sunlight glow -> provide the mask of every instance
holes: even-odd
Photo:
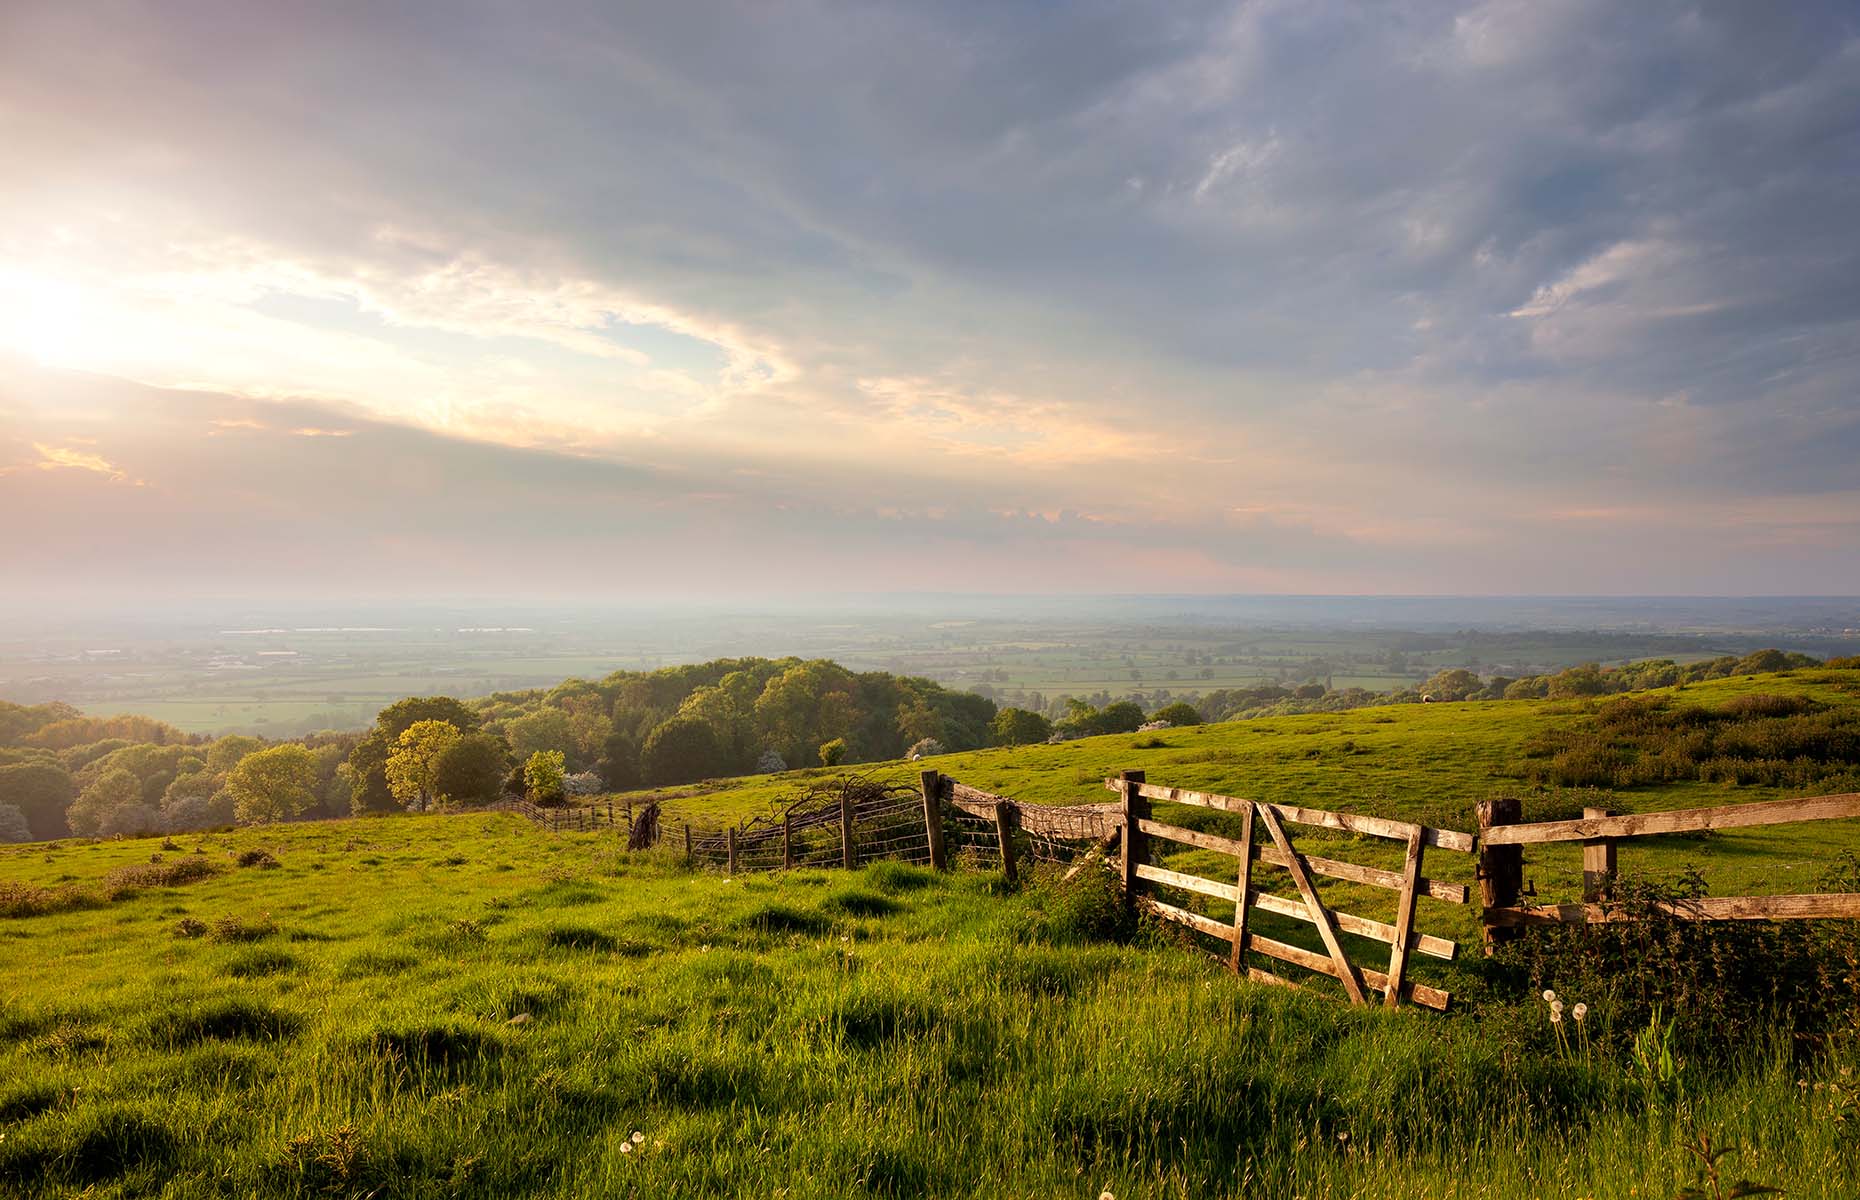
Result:
[[[0,346],[26,355],[45,365],[70,365],[81,353],[85,334],[83,289],[67,281],[0,266]]]

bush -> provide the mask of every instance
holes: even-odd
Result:
[[[111,899],[119,899],[136,890],[145,888],[178,886],[210,877],[218,873],[219,868],[201,856],[192,855],[168,861],[115,868],[106,874],[104,884],[106,894]]]
[[[235,861],[238,867],[244,868],[275,869],[281,865],[278,859],[269,852],[261,848],[249,848],[238,855]]]

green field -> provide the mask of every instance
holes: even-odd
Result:
[[[732,878],[687,868],[670,850],[625,854],[609,834],[551,834],[507,814],[457,814],[314,823],[155,839],[0,847],[0,1194],[122,1196],[657,1196],[1406,1197],[1673,1196],[1695,1176],[1689,1138],[1738,1143],[1724,1170],[1816,1198],[1860,1195],[1860,1110],[1853,1036],[1798,1045],[1781,1023],[1695,1056],[1663,1092],[1626,1049],[1634,1034],[1598,1010],[1592,1054],[1560,1049],[1529,986],[1506,962],[1418,960],[1417,975],[1455,992],[1455,1012],[1349,1010],[1317,987],[1299,993],[1235,979],[1174,931],[1124,921],[1103,872],[1009,888],[989,869],[938,874],[898,865]],[[1691,782],[1600,794],[1530,790],[1511,773],[1533,735],[1593,718],[1592,703],[1498,702],[1397,707],[1167,731],[1152,749],[1139,734],[945,757],[930,764],[966,782],[1030,802],[1101,801],[1103,775],[1141,766],[1154,781],[1468,827],[1474,801],[1523,789],[1531,817],[1602,801],[1622,810],[1771,797],[1778,790]],[[1638,843],[1621,854],[1630,872],[1700,865],[1718,893],[1809,890],[1841,848],[1860,845],[1854,821]],[[1855,705],[1855,672],[1803,671],[1691,686],[1688,704],[1790,692]],[[733,783],[673,800],[673,810],[713,824],[785,802],[803,780],[796,774]],[[1576,898],[1574,850],[1531,855],[1528,871],[1541,900]],[[1294,836],[1318,853],[1393,866],[1393,846],[1307,831]],[[1473,908],[1423,901],[1420,928],[1476,944]],[[1390,894],[1328,884],[1335,906],[1387,921]],[[1428,874],[1472,882],[1467,857],[1434,852]],[[1194,851],[1169,862],[1214,873],[1223,861]],[[201,864],[184,884],[133,877]],[[1225,814],[1175,808],[1164,820],[1219,822]],[[242,853],[263,849],[276,864],[240,865]],[[912,779],[920,764],[888,764],[880,772]]]

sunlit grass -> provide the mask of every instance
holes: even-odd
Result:
[[[1457,1016],[1350,1011],[1327,999],[1238,982],[1196,952],[1149,933],[1128,944],[1086,940],[1047,888],[1008,895],[987,872],[939,876],[900,866],[737,879],[687,872],[670,856],[621,854],[599,835],[549,835],[507,815],[323,823],[213,837],[22,847],[0,853],[0,879],[91,889],[116,867],[197,856],[221,869],[202,879],[0,923],[0,1191],[113,1195],[542,1195],[1369,1196],[1671,1195],[1688,1174],[1687,1121],[1748,1144],[1736,1169],[1810,1198],[1860,1191],[1854,1129],[1770,1047],[1750,1047],[1740,1066],[1693,1078],[1691,1115],[1645,1110],[1621,1062],[1562,1062],[1547,1042]],[[278,867],[236,867],[237,853],[261,845]],[[1815,1080],[1838,1080],[1844,1058],[1812,1066]]]

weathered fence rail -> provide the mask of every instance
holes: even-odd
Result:
[[[1685,920],[1776,920],[1860,918],[1860,894],[1842,893],[1695,898],[1633,907],[1614,901],[1618,843],[1638,838],[1860,817],[1860,794],[1848,794],[1619,815],[1603,808],[1587,808],[1582,819],[1523,823],[1516,800],[1489,801],[1479,807],[1484,938],[1488,951],[1530,926],[1619,922],[1643,918],[1648,912]],[[1583,903],[1529,904],[1523,894],[1524,846],[1579,842],[1583,847],[1584,894]]]

